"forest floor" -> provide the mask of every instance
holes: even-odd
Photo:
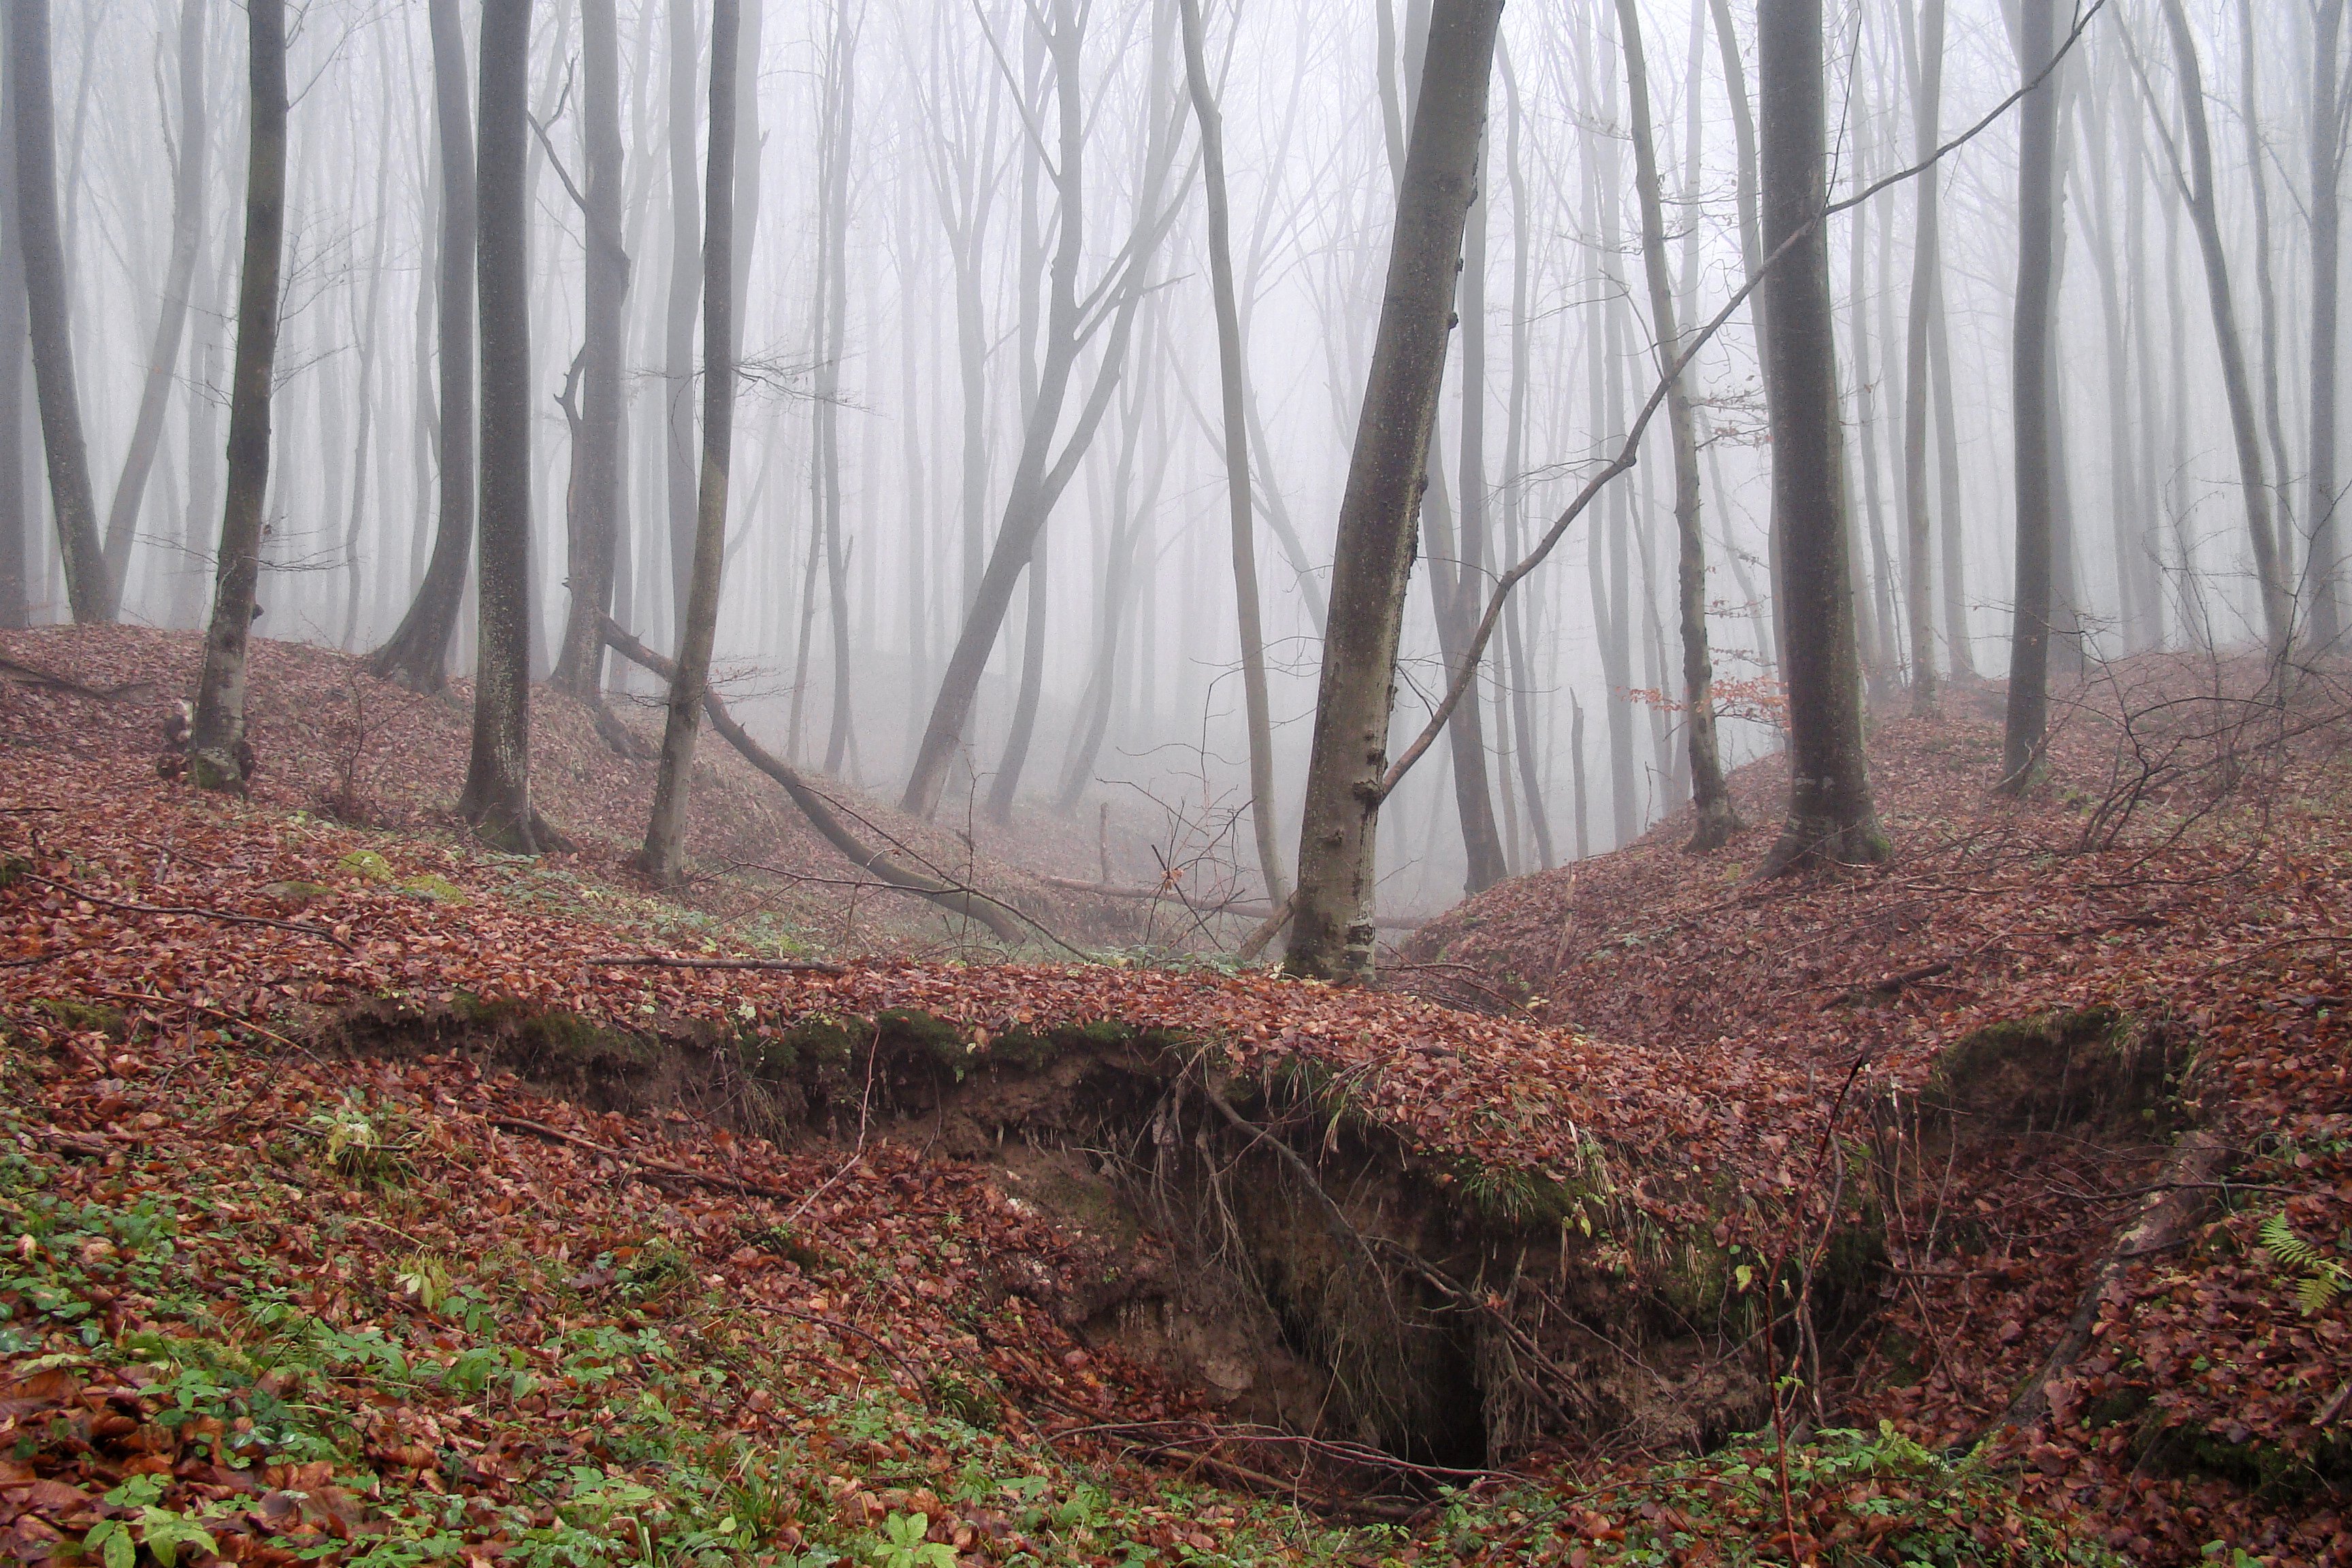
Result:
[[[105,1561],[877,1563],[888,1568],[1037,1561],[2057,1562],[2345,1561],[2352,1122],[2344,1023],[2352,843],[2342,763],[2352,703],[2324,679],[2268,708],[2196,665],[2145,665],[2074,709],[2046,782],[2021,804],[1984,795],[1994,734],[1966,695],[1873,738],[1883,809],[1905,854],[1893,870],[1759,888],[1738,880],[1764,830],[1705,861],[1679,856],[1671,822],[1624,852],[1498,888],[1421,934],[1405,977],[1435,998],[1133,961],[993,963],[921,921],[843,925],[837,867],[747,774],[696,827],[698,851],[791,869],[751,916],[650,899],[621,866],[647,786],[555,700],[538,707],[541,807],[585,848],[531,863],[467,848],[445,816],[463,764],[463,710],[374,689],[335,656],[268,646],[256,673],[265,784],[249,801],[202,795],[156,776],[156,719],[194,676],[189,640],[115,631],[8,637],[0,657],[54,677],[0,679],[0,1552]],[[1975,1442],[2059,1339],[2095,1271],[2103,1286],[2045,1419]],[[2189,1186],[2217,1200],[2161,1253],[2108,1259],[2116,1228]],[[1008,889],[1028,873],[897,822],[890,834]],[[1073,942],[1108,943],[1045,883],[1034,894]],[[1770,819],[1770,763],[1738,780],[1750,820]],[[2189,1182],[2172,1152],[2202,1137],[2229,1162]],[[2126,812],[2112,759],[2138,758]]]

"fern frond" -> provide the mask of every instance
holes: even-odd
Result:
[[[2297,1287],[2296,1299],[2299,1309],[2305,1316],[2316,1314],[2331,1305],[2343,1288],[2336,1271],[2332,1268],[2327,1271],[2314,1273],[2305,1277]]]
[[[2262,1244],[2275,1263],[2286,1268],[2301,1271],[2325,1271],[2330,1265],[2326,1257],[2294,1232],[2283,1214],[2275,1214],[2263,1220],[2259,1232]]]

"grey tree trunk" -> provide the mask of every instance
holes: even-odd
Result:
[[[2022,0],[2017,44],[2022,80],[2033,84],[2021,106],[2020,256],[2012,333],[2012,363],[2015,481],[2015,581],[2003,762],[2004,789],[2023,790],[2039,762],[2047,727],[2047,688],[2053,598],[2052,439],[2049,411],[2056,183],[2057,86],[2045,74],[2054,49],[2053,0]]]
[[[1939,269],[1929,305],[1929,331],[1941,524],[1938,534],[1947,650],[1954,680],[1976,679],[1969,617],[1961,475],[1945,288]]]
[[[16,174],[14,132],[16,91],[11,73],[0,72],[0,88],[7,100],[0,108],[0,628],[17,628],[29,625],[30,603],[29,564],[33,548],[34,509],[28,503],[26,467],[24,392],[27,371],[28,332],[20,224],[16,198]],[[13,58],[14,6],[0,5],[0,54]]]
[[[476,184],[480,205],[478,279],[480,324],[480,520],[477,590],[478,645],[469,765],[458,811],[486,840],[512,853],[537,853],[542,836],[529,791],[530,450],[532,407],[528,249],[528,64],[531,0],[485,0],[481,25],[477,117],[479,137]]]
[[[1506,556],[1516,561],[1522,551],[1527,484],[1524,463],[1529,374],[1529,330],[1530,246],[1533,229],[1521,153],[1522,114],[1509,49],[1498,43],[1497,61],[1506,88],[1507,177],[1512,195],[1513,279],[1509,387],[1504,467]],[[1558,862],[1538,765],[1538,748],[1532,708],[1531,676],[1526,653],[1520,602],[1516,595],[1507,604],[1505,631],[1514,746],[1529,826],[1542,868],[1549,870]]]
[[[2341,45],[2345,0],[2320,0],[2315,14],[2309,145],[2312,291],[2308,466],[2310,625],[2315,647],[2334,651],[2344,633],[2342,530],[2337,490],[2337,368],[2339,349],[2340,184],[2343,153]]]
[[[989,561],[945,670],[901,802],[902,809],[926,819],[935,813],[953,761],[961,749],[984,669],[1003,626],[1015,587],[1027,568],[1047,520],[1093,439],[1118,380],[1139,300],[1139,281],[1172,212],[1161,211],[1161,191],[1171,159],[1173,138],[1151,95],[1151,125],[1137,189],[1134,226],[1111,279],[1099,290],[1118,302],[1097,306],[1093,318],[1099,324],[1104,308],[1111,311],[1107,341],[1093,385],[1058,453],[1053,447],[1088,324],[1076,286],[1083,248],[1085,110],[1081,76],[1084,12],[1070,0],[1056,0],[1050,24],[1038,13],[1054,61],[1058,109],[1058,161],[1053,171],[1059,209],[1058,239],[1050,268],[1043,355],[1034,403]]]
[[[601,629],[613,603],[624,494],[620,462],[625,398],[623,378],[626,299],[631,268],[623,236],[625,153],[621,129],[617,18],[614,0],[582,0],[582,107],[585,149],[585,271],[581,409],[569,519],[568,609],[551,684],[583,700],[596,700],[602,692],[604,643]]]
[[[1473,195],[1501,0],[1436,0],[1402,181],[1381,314],[1339,517],[1328,623],[1304,805],[1297,889],[1285,966],[1293,973],[1324,979],[1369,978],[1373,964],[1376,834],[1405,593],[1414,544],[1414,521],[1437,411],[1465,220]]]
[[[2175,58],[2188,166],[2178,172],[2186,185],[2188,208],[2200,246],[2236,451],[2242,491],[2269,647],[2274,658],[2284,658],[2293,633],[2294,607],[2282,572],[2252,388],[2230,283],[2225,245],[2221,230],[2200,61],[2193,34],[2179,0],[2164,0],[2162,7]]]
[[[712,0],[703,267],[703,451],[690,590],[669,692],[659,773],[641,865],[648,879],[660,887],[678,887],[685,879],[685,836],[693,761],[708,690],[723,567],[736,377],[733,285],[734,160],[740,0]]]
[[[1246,372],[1234,274],[1221,117],[1210,81],[1198,0],[1180,0],[1188,86],[1202,140],[1213,291],[1218,331],[1231,550],[1247,721],[1252,816],[1260,870],[1269,901],[1277,905],[1288,895],[1288,881],[1277,839],[1270,714],[1255,542],[1249,433],[1245,416]]]
[[[858,37],[845,0],[835,6],[827,74],[827,114],[818,167],[826,190],[820,203],[821,289],[817,308],[822,323],[816,376],[814,472],[818,486],[816,521],[824,540],[833,649],[833,692],[824,772],[839,774],[851,742],[852,705],[850,630],[838,451],[839,364],[845,350],[847,303],[848,230],[855,120],[856,60]]]
[[[457,0],[429,0],[428,14],[433,57],[441,195],[436,356],[440,381],[438,518],[431,556],[412,603],[394,635],[370,658],[372,673],[419,691],[437,691],[446,682],[449,647],[464,599],[474,542],[477,506],[475,311],[478,220],[474,139],[469,111],[464,42]]]
[[[111,591],[118,604],[124,589],[137,519],[163,429],[172,380],[189,310],[190,286],[203,234],[207,168],[206,130],[209,121],[205,85],[205,11],[201,0],[183,0],[179,29],[178,69],[181,115],[174,174],[171,247],[148,366],[131,436],[110,506],[103,547]]]
[[[1922,0],[1916,52],[1917,62],[1915,104],[1915,157],[1927,164],[1916,182],[1913,266],[1906,320],[1903,452],[1904,463],[1905,582],[1909,628],[1913,711],[1919,714],[1935,710],[1938,682],[1934,647],[1932,531],[1927,448],[1930,384],[1929,361],[1930,317],[1941,265],[1939,163],[1929,161],[1940,140],[1940,104],[1945,47],[1945,0]],[[1911,0],[1898,0],[1908,34]]]
[[[2267,163],[2270,154],[2262,132],[2257,96],[2259,51],[2252,0],[2241,0],[2238,5],[2241,99],[2237,112],[2245,134],[2248,160],[2246,181],[2252,199],[2253,228],[2252,238],[2257,294],[2263,420],[2273,473],[2278,485],[2273,493],[2279,579],[2291,592],[2294,577],[2294,543],[2296,534],[2287,481],[2291,468],[2281,405],[2279,308],[2274,277]]]
[[[247,0],[249,110],[244,247],[227,448],[227,478],[213,605],[190,743],[190,778],[203,787],[242,791],[249,776],[252,752],[245,739],[248,637],[255,613],[270,459],[271,401],[278,331],[289,111],[284,0]]]
[[[383,136],[377,175],[377,208],[372,227],[374,237],[364,308],[353,310],[351,326],[358,345],[356,432],[348,517],[343,547],[346,579],[346,597],[339,646],[349,651],[354,644],[361,601],[360,544],[365,514],[374,402],[373,384],[378,342],[386,254],[386,222],[389,212],[391,153],[395,139],[388,133]]]
[[[11,29],[7,61],[16,171],[16,209],[29,318],[37,396],[52,501],[71,614],[77,622],[110,622],[116,616],[115,587],[105,568],[78,391],[71,334],[70,297],[58,207],[48,0],[10,0]]]
[[[1686,850],[1700,854],[1722,847],[1740,826],[1725,783],[1715,720],[1712,663],[1706,629],[1706,555],[1700,511],[1702,482],[1690,397],[1685,378],[1677,374],[1669,384],[1666,405],[1675,472],[1675,514],[1678,543],[1677,584],[1687,753],[1696,820]],[[1653,139],[1645,56],[1636,0],[1616,0],[1629,92],[1630,116],[1655,353],[1662,374],[1670,373],[1683,352],[1667,255],[1663,200]]]
[[[671,221],[668,291],[664,323],[664,420],[672,623],[674,636],[683,637],[698,520],[698,502],[693,410],[693,335],[700,279],[702,240],[696,193],[696,67],[699,52],[693,0],[667,0],[667,144]]]
[[[1773,529],[1780,540],[1783,662],[1789,694],[1791,779],[1788,819],[1762,869],[1769,875],[1822,865],[1883,862],[1893,851],[1874,816],[1864,748],[1862,692],[1853,613],[1827,234],[1822,0],[1759,0],[1759,78],[1760,101],[1761,247],[1781,258],[1768,276],[1767,384],[1772,446]]]

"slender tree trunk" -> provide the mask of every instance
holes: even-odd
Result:
[[[2311,628],[2317,647],[2334,651],[2344,633],[2342,530],[2337,489],[2337,369],[2339,347],[2340,184],[2343,158],[2341,44],[2345,0],[2319,0],[2315,14],[2309,147],[2312,290],[2307,512],[2310,529]]]
[[[179,34],[180,127],[176,152],[171,247],[148,368],[131,439],[110,507],[103,544],[111,594],[119,605],[125,585],[137,518],[162,437],[172,381],[189,307],[190,286],[203,234],[207,168],[204,37],[205,15],[201,0],[183,0]]]
[[[1675,513],[1678,543],[1677,583],[1687,750],[1696,824],[1685,849],[1699,854],[1722,847],[1740,826],[1724,780],[1714,710],[1713,669],[1706,629],[1706,560],[1701,514],[1701,477],[1689,392],[1684,377],[1676,376],[1668,386],[1667,409],[1675,481]],[[1645,57],[1636,0],[1616,0],[1629,92],[1631,128],[1656,357],[1663,374],[1670,371],[1683,351],[1667,257],[1663,201],[1653,140]]]
[[[52,501],[71,612],[76,622],[110,622],[117,613],[114,585],[105,569],[76,380],[64,237],[61,233],[56,163],[48,0],[9,0],[12,24],[7,59],[16,168],[16,209],[37,399]]]
[[[2003,762],[2004,789],[2023,790],[2038,763],[2046,733],[2049,647],[2051,636],[2053,539],[2049,372],[2056,193],[2055,160],[2058,96],[2055,79],[2044,79],[2027,91],[2021,111],[2020,262],[2015,297],[2012,349],[2016,533],[2014,600]],[[2053,0],[2022,0],[2018,42],[2022,79],[2031,84],[2047,70],[2054,51]]]
[[[1591,856],[1584,744],[1584,714],[1580,702],[1571,695],[1571,725],[1570,748],[1574,818],[1575,858],[1580,861]]]
[[[825,288],[818,307],[824,315],[824,347],[819,370],[817,466],[822,480],[821,500],[833,647],[833,694],[824,772],[838,775],[848,752],[852,722],[852,668],[839,469],[837,400],[839,363],[845,351],[847,304],[848,229],[855,119],[857,30],[848,13],[848,0],[837,0],[827,93],[831,108],[820,174],[830,185],[820,219],[829,260],[822,270]]]
[[[1533,229],[1521,153],[1522,113],[1508,47],[1498,43],[1497,62],[1507,89],[1507,163],[1512,199],[1513,277],[1510,380],[1504,466],[1505,546],[1507,558],[1517,560],[1522,549],[1527,486],[1524,461],[1529,360],[1530,246]],[[1515,595],[1506,605],[1505,636],[1516,755],[1530,827],[1542,868],[1549,870],[1558,862],[1538,765],[1538,749],[1528,663],[1525,649],[1520,600]]]
[[[1945,286],[1939,270],[1929,304],[1929,331],[1941,526],[1937,529],[1948,658],[1954,680],[1974,680],[1977,677],[1969,617],[1961,473]]]
[[[1400,194],[1382,310],[1339,519],[1328,625],[1304,805],[1297,890],[1285,966],[1293,973],[1326,979],[1370,977],[1373,961],[1374,850],[1405,593],[1414,544],[1414,520],[1437,411],[1464,226],[1475,185],[1501,0],[1436,0]]]
[[[2254,18],[2254,0],[2240,0],[2238,7],[2241,83],[2239,115],[2245,134],[2248,160],[2246,181],[2252,198],[2253,222],[2252,245],[2257,293],[2263,422],[2276,488],[2273,494],[2279,579],[2292,595],[2294,577],[2294,547],[2295,533],[2288,481],[2291,467],[2281,405],[2279,310],[2273,268],[2266,144],[2262,132],[2257,96],[2259,48]]]
[[[641,864],[656,886],[676,887],[684,881],[688,800],[696,746],[708,689],[723,568],[736,374],[733,316],[733,239],[735,133],[740,0],[713,0],[703,259],[703,455],[691,584],[670,690],[658,780]]]
[[[1945,0],[1922,0],[1918,28],[1914,156],[1927,165],[1916,179],[1913,268],[1906,321],[1904,429],[1906,586],[1911,645],[1912,702],[1915,713],[1933,712],[1937,703],[1937,679],[1934,651],[1932,532],[1927,449],[1930,384],[1929,360],[1930,316],[1941,263],[1939,164],[1928,161],[1940,141],[1940,102],[1945,48]],[[1899,0],[1907,32],[1911,0]]]
[[[190,777],[205,788],[242,790],[249,778],[252,752],[246,741],[247,657],[263,540],[263,515],[269,478],[272,390],[278,332],[287,153],[288,102],[284,0],[247,0],[249,121],[244,246],[227,450],[227,479],[213,606],[194,712],[190,751]]]
[[[16,163],[14,135],[16,92],[12,73],[0,72],[0,89],[7,100],[0,108],[0,629],[23,627],[29,624],[35,509],[28,503],[26,467],[24,391],[27,370],[28,333],[20,222],[16,199]],[[0,55],[14,58],[15,6],[0,5]]]
[[[2169,35],[2179,88],[2187,165],[2180,173],[2186,184],[2188,206],[2201,253],[2237,458],[2245,513],[2269,647],[2273,658],[2284,658],[2292,637],[2294,607],[2282,574],[2250,374],[2238,328],[2218,209],[2200,67],[2192,31],[2179,0],[2163,0],[2163,12]]]
[[[1097,430],[1121,371],[1140,297],[1139,286],[1165,225],[1160,195],[1172,157],[1172,138],[1152,93],[1151,121],[1135,200],[1135,223],[1115,279],[1105,282],[1117,300],[1095,381],[1058,454],[1053,449],[1083,340],[1077,274],[1083,249],[1085,110],[1080,79],[1084,12],[1070,0],[1056,0],[1046,43],[1054,57],[1059,128],[1057,166],[1053,170],[1059,205],[1058,240],[1050,268],[1044,355],[1034,400],[989,561],[941,680],[900,805],[910,814],[927,818],[936,811],[952,763],[961,748],[980,684],[1018,583],[1034,553],[1038,536]]]
[[[527,92],[531,0],[484,0],[478,89],[479,234],[478,273],[480,326],[480,519],[477,591],[478,643],[469,766],[458,810],[485,839],[513,853],[536,853],[542,836],[529,791],[530,444],[533,396],[530,382]]]
[[[693,333],[700,279],[701,226],[695,192],[696,68],[699,52],[693,0],[667,0],[667,165],[671,201],[670,271],[665,325],[665,440],[673,635],[683,637],[698,520],[698,505],[693,407]]]
[[[374,401],[373,384],[380,328],[389,205],[392,136],[383,138],[377,174],[377,208],[373,227],[374,240],[363,311],[355,312],[352,326],[358,342],[356,432],[350,504],[343,550],[346,575],[346,598],[339,647],[351,650],[356,635],[361,596],[360,543],[364,518]]]
[[[1288,895],[1288,880],[1278,845],[1268,692],[1255,557],[1249,437],[1244,412],[1246,372],[1233,268],[1221,118],[1209,78],[1199,0],[1180,0],[1190,95],[1202,138],[1213,292],[1218,330],[1231,544],[1248,732],[1251,808],[1260,869],[1269,902],[1278,904]]]
[[[1787,821],[1763,868],[1768,875],[1824,864],[1884,861],[1892,849],[1874,816],[1864,750],[1862,693],[1854,626],[1827,237],[1824,54],[1822,0],[1759,0],[1759,65],[1762,247],[1786,252],[1768,278],[1767,385],[1773,453],[1773,526],[1782,543],[1782,654],[1789,689],[1791,783]]]
[[[2138,602],[2140,577],[2135,559],[2141,517],[2131,431],[2130,363],[2126,298],[2118,263],[2130,258],[2116,231],[2112,198],[2107,111],[2095,90],[2084,95],[2083,149],[2091,184],[2091,231],[2085,235],[2099,286],[2105,344],[2111,539],[2119,594],[2119,617],[2128,650],[2142,647],[2147,612]]]
[[[478,224],[474,139],[468,109],[465,51],[457,0],[429,0],[441,193],[437,363],[440,379],[438,520],[431,557],[409,609],[389,640],[370,659],[373,673],[420,691],[437,691],[446,681],[450,642],[463,604],[474,540],[477,505],[475,321]]]
[[[624,492],[620,461],[625,397],[623,381],[626,299],[631,271],[623,235],[625,153],[621,129],[617,18],[614,0],[582,0],[582,108],[585,149],[585,288],[581,409],[568,554],[568,612],[551,683],[582,700],[597,700],[602,693],[604,644],[601,630],[613,604]]]

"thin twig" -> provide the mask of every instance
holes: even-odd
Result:
[[[306,923],[246,915],[202,907],[163,907],[111,899],[66,882],[55,880],[27,870],[18,873],[23,879],[40,883],[79,899],[121,910],[147,914],[197,917],[224,922],[280,929],[319,937],[348,952],[356,951],[351,942],[324,928]]]
[[[581,962],[587,966],[648,966],[710,970],[741,970],[841,974],[848,972],[845,966],[818,961],[685,957],[653,953],[591,955]]]
[[[503,1130],[521,1131],[571,1144],[654,1173],[722,1190],[730,1190],[785,1202],[796,1195],[789,1191],[732,1175],[705,1172],[607,1145],[541,1122],[497,1112],[486,1118],[491,1126]]]

